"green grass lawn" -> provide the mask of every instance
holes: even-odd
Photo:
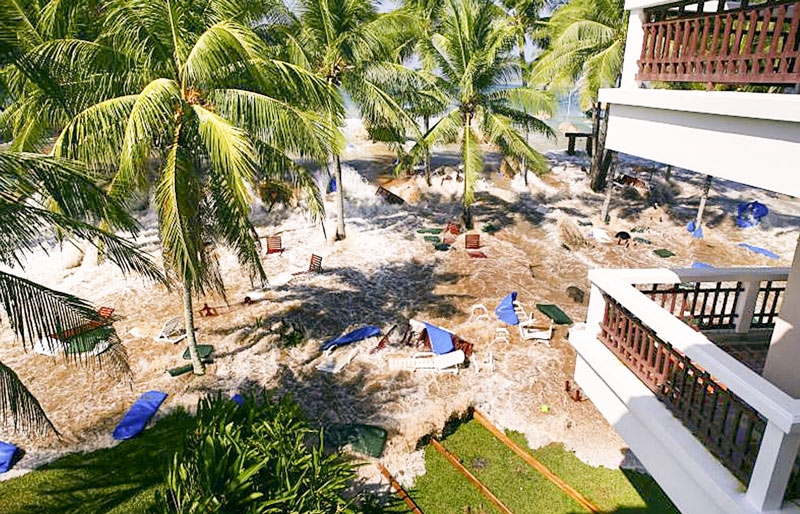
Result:
[[[24,513],[87,513],[140,514],[152,505],[155,493],[161,485],[167,459],[182,441],[182,435],[191,424],[185,413],[168,416],[136,438],[113,447],[86,454],[80,453],[69,455],[26,475],[0,483],[0,512],[7,514]],[[540,514],[581,513],[585,510],[506,447],[475,421],[468,421],[443,440],[444,447],[460,457],[465,466],[482,481],[516,514],[536,513]],[[628,514],[637,512],[678,513],[652,479],[638,473],[589,467],[557,444],[530,452],[538,459],[604,511]],[[409,492],[426,514],[492,514],[499,511],[442,456],[431,445],[426,449],[426,472]],[[407,512],[403,503],[396,503],[385,512]],[[510,437],[523,447],[528,447],[520,434],[510,433]]]
[[[459,457],[466,468],[480,480],[515,514],[539,514],[580,513],[589,512],[531,467],[476,422],[470,420],[442,441],[444,446]],[[530,453],[596,505],[604,512],[626,513],[679,513],[651,477],[633,472],[592,467],[583,463],[560,445],[550,445]],[[488,500],[440,454],[431,445],[426,450],[426,474],[418,478],[415,487],[408,492],[426,514],[493,514],[500,511]],[[510,437],[522,447],[528,449],[522,434],[510,433]]]
[[[186,414],[173,414],[166,417],[134,439],[122,442],[114,447],[89,453],[77,453],[68,455],[21,477],[0,482],[0,512],[7,514],[26,513],[58,514],[75,513],[85,514],[106,512],[116,514],[141,514],[152,505],[155,493],[162,483],[167,460],[182,441],[183,434],[191,422]]]

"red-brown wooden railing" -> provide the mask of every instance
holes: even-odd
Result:
[[[707,372],[669,344],[656,336],[655,332],[635,317],[611,297],[604,295],[606,304],[599,340],[603,343],[640,378],[643,382],[707,448],[728,470],[745,484],[749,483],[767,420],[750,406],[730,391]]]
[[[645,11],[644,35],[637,80],[702,83],[791,85],[800,83],[800,2],[783,0],[752,1],[732,2],[718,1],[715,12],[703,12],[705,2],[693,0],[655,7]]]

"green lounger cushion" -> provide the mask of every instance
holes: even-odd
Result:
[[[668,258],[673,256],[677,254],[667,249],[658,249],[654,250],[655,254],[662,258]]]
[[[349,444],[354,451],[363,454],[378,458],[382,455],[385,445],[387,437],[387,431],[380,427],[372,425],[358,424],[335,424],[324,430],[326,444],[339,448]]]
[[[633,239],[635,243],[647,244],[647,245],[651,244],[651,241],[645,238],[641,237],[634,237]]]
[[[439,244],[435,244],[434,247],[436,250],[441,251],[446,251],[450,249],[450,245],[445,243],[441,243]]]
[[[424,236],[424,240],[427,242],[438,243],[440,242],[440,240],[439,236],[434,236],[436,235],[432,236]]]
[[[443,232],[443,228],[421,228],[417,230],[417,233],[424,234],[439,234]]]
[[[562,310],[558,306],[551,304],[536,304],[536,308],[552,320],[557,324],[572,324],[573,322],[569,316]]]
[[[199,356],[201,360],[209,358],[214,349],[212,345],[197,345],[198,356]],[[190,355],[189,348],[186,348],[183,354],[183,360],[190,360]]]
[[[192,371],[193,367],[191,363],[187,365],[185,365],[173,368],[168,369],[167,371],[172,377],[176,377]]]

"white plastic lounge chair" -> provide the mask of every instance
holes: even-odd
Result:
[[[491,315],[490,315],[487,307],[483,304],[476,304],[472,306],[470,319],[483,320],[487,321],[491,319]]]
[[[553,328],[552,320],[547,323],[537,322],[532,314],[528,314],[523,307],[518,301],[514,301],[513,305],[516,313],[520,321],[518,325],[520,335],[523,340],[535,340],[543,342],[548,346],[550,346],[549,342],[552,336]]]
[[[165,322],[158,335],[153,338],[157,342],[167,342],[175,344],[187,337],[186,330],[183,328],[182,317],[175,317]]]
[[[507,328],[501,327],[496,328],[492,343],[496,343],[500,342],[505,343],[510,343],[510,334]]]
[[[323,356],[323,362],[317,365],[316,369],[328,373],[337,374],[347,366],[359,352],[359,348],[357,347],[351,349],[349,353],[344,357],[340,357],[338,360],[330,355],[335,348],[326,350]]]
[[[465,353],[461,350],[457,350],[446,354],[435,354],[431,352],[417,352],[411,358],[389,359],[389,367],[391,370],[428,371],[434,371],[438,373],[451,372],[458,375],[458,365],[463,363],[465,359]]]

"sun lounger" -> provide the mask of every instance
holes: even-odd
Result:
[[[109,338],[113,336],[110,326],[114,320],[112,316],[115,309],[110,307],[100,307],[97,311],[102,320],[94,320],[66,330],[59,334],[53,334],[44,337],[34,343],[33,349],[35,353],[48,356],[55,356],[61,352],[72,355],[94,356],[106,351],[110,346]]]
[[[552,337],[553,325],[552,321],[548,323],[544,323],[538,322],[532,314],[528,314],[520,303],[515,301],[514,303],[515,311],[520,321],[518,327],[522,340],[534,340],[541,341],[549,346],[549,341]]]
[[[214,349],[213,345],[208,345],[198,344],[197,349],[198,357],[203,361],[209,362]],[[190,351],[187,347],[182,356],[183,360],[190,360],[191,358]]]
[[[322,271],[321,265],[322,261],[322,257],[312,253],[309,269],[305,271],[297,272],[293,273],[293,275],[299,275],[309,273],[321,273]]]
[[[377,326],[365,326],[333,339],[326,342],[320,346],[320,350],[324,351],[365,339],[371,337],[375,337],[381,335],[381,329]]]
[[[482,304],[476,304],[472,306],[470,319],[483,320],[487,321],[491,319],[491,317],[486,306]]]
[[[519,314],[517,311],[518,302],[516,302],[517,292],[513,291],[508,294],[500,301],[495,309],[495,313],[498,318],[499,319],[510,325],[518,325],[520,321]],[[525,319],[529,319],[523,309],[522,314],[525,314]]]
[[[417,230],[417,233],[424,234],[431,234],[436,235],[440,234],[445,230],[441,228],[430,228],[424,227]]]
[[[376,192],[376,196],[381,196],[387,203],[395,205],[400,205],[404,203],[403,198],[393,193],[387,189],[381,186],[379,186]]]
[[[675,255],[675,253],[667,249],[657,249],[652,251],[656,254],[656,255],[662,258],[667,258],[671,257]]]
[[[140,396],[131,408],[124,416],[115,429],[112,436],[116,440],[126,440],[135,437],[143,431],[149,421],[158,409],[168,395],[160,391],[147,391]]]
[[[193,364],[187,364],[173,368],[167,369],[167,372],[170,376],[175,377],[180,376],[189,372],[193,370]]]
[[[557,324],[572,324],[573,322],[569,316],[562,310],[557,306],[552,304],[537,304],[536,307],[538,310],[547,316],[553,321]]]
[[[493,336],[492,344],[497,343],[506,343],[506,344],[510,343],[510,333],[507,328],[502,327],[498,327],[495,331],[494,338]]]
[[[434,371],[439,373],[450,372],[458,375],[458,365],[464,362],[465,358],[464,351],[457,350],[446,354],[436,354],[432,352],[417,352],[410,358],[399,358],[389,359],[388,363],[391,370],[426,371]]]
[[[175,317],[165,322],[161,330],[158,335],[153,338],[157,342],[168,342],[174,344],[178,343],[186,337],[186,332],[183,326],[182,317]]]
[[[322,362],[316,366],[317,370],[333,374],[337,374],[347,366],[359,352],[360,348],[356,347],[353,348],[344,356],[337,358],[331,355],[335,347],[333,347],[325,352]]]
[[[429,341],[430,340],[432,352],[436,354],[446,354],[454,351],[453,335],[449,332],[426,322],[424,323]]]
[[[363,424],[335,424],[326,428],[324,432],[325,440],[325,444],[338,448],[348,446],[355,452],[367,455],[376,458],[380,458],[383,452],[387,438],[387,431],[381,427]]]
[[[429,236],[424,236],[424,241],[427,242],[434,243],[438,243],[441,241],[440,240],[439,236],[433,235]]]
[[[450,250],[451,246],[450,244],[445,243],[441,243],[439,244],[435,244],[434,247],[437,251],[445,251]]]
[[[0,474],[6,472],[10,470],[14,463],[14,458],[18,448],[17,446],[12,444],[0,441]]]
[[[268,255],[276,253],[281,254],[286,250],[283,248],[282,243],[281,236],[276,235],[274,236],[267,236],[267,245],[266,254]]]

